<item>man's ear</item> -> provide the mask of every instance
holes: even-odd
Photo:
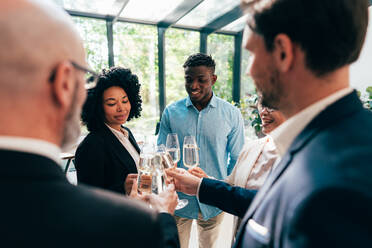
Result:
[[[72,102],[76,80],[75,81],[75,76],[73,72],[74,69],[71,63],[67,61],[65,61],[58,64],[55,71],[55,76],[51,84],[52,84],[51,88],[53,92],[54,99],[57,106],[67,109],[69,109]]]
[[[274,52],[273,50],[274,57],[277,67],[281,72],[285,72],[289,71],[293,64],[294,60],[294,45],[290,38],[287,35],[283,34],[279,34],[275,37],[274,42]]]
[[[217,75],[213,74],[212,77],[212,85],[214,85],[217,79]]]

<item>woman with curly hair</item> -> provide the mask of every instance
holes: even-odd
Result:
[[[123,126],[127,121],[140,116],[142,99],[139,94],[140,88],[140,84],[136,75],[131,73],[129,69],[116,67],[108,70],[103,70],[99,77],[96,87],[90,90],[82,111],[82,120],[90,132],[78,147],[75,156],[75,163],[77,174],[78,182],[87,184],[125,194],[126,190],[124,184],[128,176],[128,181],[133,180],[134,175],[130,173],[137,173],[137,167],[139,160],[139,154],[140,150],[133,135],[129,129]]]

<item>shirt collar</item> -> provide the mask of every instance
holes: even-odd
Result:
[[[61,162],[60,155],[62,150],[58,146],[52,143],[43,140],[37,139],[20,137],[8,136],[0,136],[0,149],[17,151],[35,154],[43,156],[53,160],[58,164],[62,163]]]
[[[106,123],[105,124],[109,129],[109,131],[110,129],[112,133],[120,139],[121,138],[126,138],[127,140],[128,136],[127,131],[121,127],[121,130],[122,128],[123,132],[121,132],[111,127]],[[126,135],[123,133],[124,131],[126,134]]]
[[[354,90],[351,88],[346,88],[338,91],[326,97],[302,110],[298,113],[292,117],[287,120],[274,130],[270,134],[274,140],[278,150],[280,156],[284,155],[294,140],[307,125],[322,111],[330,105],[345,96],[351,93]]]
[[[217,101],[216,97],[212,91],[212,97],[208,105],[207,104],[207,108],[209,106],[213,107],[217,107]],[[193,106],[192,102],[189,96],[187,96],[186,101],[186,107]]]

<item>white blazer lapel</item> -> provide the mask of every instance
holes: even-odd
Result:
[[[245,187],[246,184],[248,179],[249,174],[251,170],[258,158],[266,142],[266,138],[262,138],[257,140],[256,140],[249,143],[244,147],[234,168],[233,171],[226,181],[231,184],[242,187]]]

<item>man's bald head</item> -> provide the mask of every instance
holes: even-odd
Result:
[[[63,60],[73,60],[78,63],[84,64],[84,52],[80,38],[74,27],[72,22],[65,12],[47,1],[15,0],[1,0],[0,6],[0,90],[19,90],[31,92],[38,89],[38,84],[45,83],[54,67]]]
[[[56,144],[62,147],[75,142],[80,132],[79,120],[81,107],[84,101],[86,93],[84,87],[84,73],[74,67],[72,61],[82,66],[86,65],[84,49],[80,38],[69,16],[62,10],[48,1],[42,0],[0,0],[0,135],[28,137],[45,140]]]

